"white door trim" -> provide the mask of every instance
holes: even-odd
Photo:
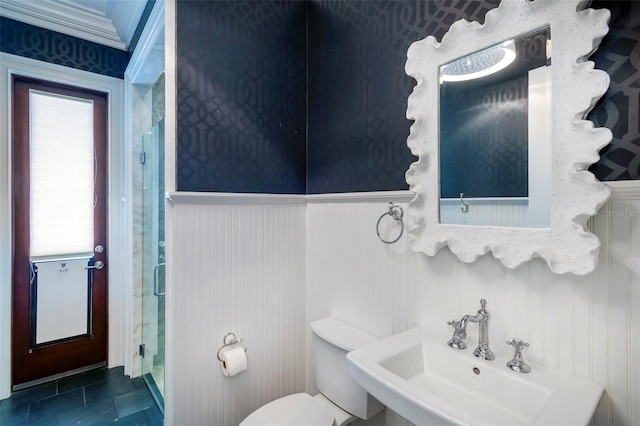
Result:
[[[20,75],[47,80],[108,93],[109,105],[109,151],[108,155],[109,169],[109,211],[108,215],[109,231],[108,235],[109,245],[109,319],[108,366],[125,365],[125,372],[131,359],[125,355],[131,352],[129,339],[131,324],[130,316],[131,296],[131,249],[130,205],[127,176],[127,165],[124,160],[124,140],[123,125],[124,117],[123,80],[0,52],[0,101],[2,105],[0,116],[0,146],[0,231],[0,399],[7,398],[11,392],[11,225],[12,221],[11,202],[11,83],[12,75]]]

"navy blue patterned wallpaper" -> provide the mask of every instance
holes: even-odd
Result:
[[[224,0],[220,1],[177,1],[177,190],[184,191],[305,193],[306,151],[306,2]]]
[[[432,1],[416,0],[378,1],[343,1],[313,0],[309,8],[309,94],[308,193],[392,190],[408,189],[403,174],[415,159],[405,146],[411,122],[405,119],[406,102],[415,82],[403,74],[407,48],[413,42],[432,34],[440,40],[452,23],[461,18],[482,22],[487,11],[497,6],[500,1]],[[640,60],[640,1],[603,1],[592,3],[593,8],[609,8],[612,13],[610,31],[592,58],[597,68],[606,70],[611,76],[611,88],[589,117],[596,125],[613,129],[613,143],[601,152],[602,159],[590,169],[602,180],[640,179]]]
[[[385,1],[334,1],[314,0],[309,3],[309,61],[308,178],[307,193],[395,190],[408,189],[404,175],[410,164],[415,160],[406,145],[411,122],[405,118],[408,97],[415,83],[404,71],[407,50],[410,44],[431,34],[441,38],[453,22],[461,18],[482,20],[487,11],[498,5],[500,1],[433,1],[411,0]]]
[[[414,159],[405,145],[411,123],[405,118],[406,100],[415,82],[403,73],[407,47],[413,42],[431,34],[440,39],[453,21],[462,18],[481,21],[488,10],[498,5],[498,0],[433,1],[429,0],[178,1],[178,113],[179,117],[178,188],[184,190],[241,192],[312,193],[407,189],[403,174]],[[610,72],[611,88],[589,117],[597,125],[613,129],[613,143],[601,151],[602,159],[590,168],[600,180],[640,179],[640,58],[640,2],[595,0],[591,7],[611,9],[610,31],[592,58],[598,68]],[[0,51],[115,77],[122,78],[129,58],[126,52],[0,17]]]
[[[123,78],[129,59],[129,54],[124,51],[77,38],[10,19],[5,17],[0,17],[0,50],[4,52],[56,64],[82,70],[118,78]]]
[[[376,0],[230,1],[178,1],[178,189],[183,190],[238,192],[317,193],[408,189],[403,175],[414,159],[405,144],[411,122],[405,118],[406,102],[415,82],[403,73],[407,49],[411,43],[432,34],[439,40],[455,20],[462,19],[483,21],[485,13],[499,4],[499,0]],[[593,57],[597,68],[607,70],[612,77],[611,89],[589,117],[598,125],[613,129],[614,142],[602,152],[602,160],[591,168],[601,180],[640,179],[640,143],[639,126],[640,70],[636,58],[640,57],[640,2],[622,1],[595,1],[591,7],[609,7],[612,11],[611,30]]]
[[[611,12],[610,31],[592,57],[597,69],[605,69],[609,73],[611,80],[609,90],[594,109],[589,117],[597,127],[607,127],[613,131],[613,142],[601,151],[601,160],[590,168],[599,180],[640,180],[640,1],[608,1],[602,0],[592,2],[592,8],[608,8]]]

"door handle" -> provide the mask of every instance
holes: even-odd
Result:
[[[154,266],[153,275],[153,294],[158,297],[163,296],[165,296],[165,292],[160,293],[158,287],[158,272],[160,268],[164,268],[165,267],[165,263],[159,263]]]
[[[85,269],[96,269],[100,270],[104,268],[104,266],[105,266],[103,261],[96,261],[94,265],[90,266],[86,266]]]

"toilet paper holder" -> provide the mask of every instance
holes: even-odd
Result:
[[[220,358],[220,354],[223,349],[230,346],[236,345],[242,342],[243,340],[242,338],[238,338],[235,333],[231,332],[224,334],[223,341],[223,346],[218,349],[217,353],[217,357],[220,362],[224,361]],[[247,347],[243,348],[245,352],[247,351]]]

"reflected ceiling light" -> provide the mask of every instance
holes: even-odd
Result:
[[[514,61],[516,57],[515,44],[513,40],[509,40],[502,43],[471,54],[451,62],[442,66],[440,70],[440,77],[441,83],[445,81],[463,81],[475,79],[489,75],[504,69]]]

